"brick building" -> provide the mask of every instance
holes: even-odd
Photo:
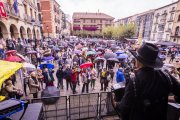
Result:
[[[58,38],[59,38],[61,30],[61,15],[60,6],[57,2],[56,0],[39,0],[41,5],[41,9],[42,17],[41,15],[43,27],[42,28],[43,34],[45,37]]]
[[[77,12],[73,13],[73,18],[72,16],[73,22],[73,32],[77,32],[81,30],[81,31],[85,31],[89,34],[91,35],[95,34],[99,34],[102,30],[103,28],[107,26],[111,26],[113,23],[114,18],[106,14],[102,13],[96,13],[80,12]]]

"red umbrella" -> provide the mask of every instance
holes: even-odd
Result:
[[[10,50],[6,52],[7,56],[14,55],[15,55],[16,52],[17,54],[17,51],[15,50]]]
[[[93,63],[83,63],[85,64],[81,64],[80,67],[81,69],[86,68],[93,66]]]
[[[4,60],[12,62],[21,62],[22,60],[20,57],[16,56],[10,56],[4,59]]]

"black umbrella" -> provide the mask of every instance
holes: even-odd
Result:
[[[120,61],[116,58],[109,58],[108,61],[117,62],[118,62]]]
[[[107,59],[112,58],[116,58],[118,56],[114,53],[112,53],[108,52],[104,54],[104,58]]]
[[[95,58],[94,62],[103,61],[107,60],[106,59],[101,57],[96,57],[98,58]]]

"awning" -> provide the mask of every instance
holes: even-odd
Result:
[[[14,74],[15,74],[16,71],[23,67],[23,64],[19,63],[13,62],[4,61],[0,60],[0,89],[1,89],[3,82],[7,79]]]

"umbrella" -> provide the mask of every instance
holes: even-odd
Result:
[[[120,61],[116,58],[109,58],[108,61],[117,62],[118,62]]]
[[[87,49],[89,48],[85,47],[81,49],[83,50],[81,51],[84,51],[89,50]]]
[[[120,55],[116,57],[119,59],[124,59],[128,58],[128,55],[126,54],[120,54]]]
[[[42,60],[45,61],[49,61],[54,60],[54,57],[50,56],[48,57],[43,57]]]
[[[7,54],[14,54],[18,51],[14,50],[10,50],[5,53]]]
[[[22,60],[20,57],[16,56],[10,56],[4,59],[4,60],[12,62],[21,62]]]
[[[45,63],[47,64],[42,64],[39,66],[41,70],[42,69],[43,69],[45,65],[48,69],[54,69],[54,65],[49,63]]]
[[[118,56],[116,54],[111,52],[108,52],[104,54],[104,58],[107,59],[112,58],[116,58]]]
[[[32,71],[36,69],[36,68],[33,64],[27,63],[23,63],[23,67],[30,71]]]
[[[97,51],[104,51],[104,48],[100,47],[96,48]]]
[[[83,68],[87,68],[93,66],[93,63],[83,63],[85,64],[81,64],[80,66],[81,70]]]
[[[91,55],[95,55],[97,53],[93,51],[88,51],[87,54],[87,56]]]
[[[96,55],[102,54],[102,52],[96,52]]]
[[[74,54],[81,54],[81,51],[80,50],[76,50],[75,49]]]
[[[59,48],[55,46],[56,47],[51,48],[55,51],[60,51],[60,49]]]
[[[159,55],[159,58],[164,59],[166,58],[166,55]]]
[[[95,58],[94,62],[103,61],[107,60],[106,59],[101,57],[96,57],[98,58]]]
[[[27,54],[36,54],[38,52],[36,51],[28,51]]]
[[[16,53],[16,55],[25,61],[26,61],[26,58],[22,55],[18,53]]]
[[[116,54],[119,55],[124,53],[124,51],[117,51]]]

